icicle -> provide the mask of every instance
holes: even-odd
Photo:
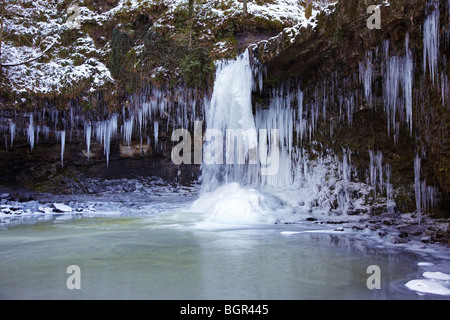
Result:
[[[383,179],[382,160],[383,156],[381,152],[379,150],[376,155],[372,150],[369,150],[370,162],[370,166],[369,170],[370,176],[370,183],[374,190],[374,195],[376,198],[377,183],[380,190],[381,191],[383,191]]]
[[[349,187],[351,176],[351,151],[348,149],[343,148],[343,152],[342,171],[342,176],[344,183],[344,187],[343,192],[338,193],[338,204],[339,208],[342,208],[342,213],[346,214],[348,210],[348,204],[350,201]]]
[[[298,110],[298,115],[299,125],[297,129],[297,138],[299,133],[300,135],[300,142],[303,142],[303,136],[305,129],[305,122],[303,116],[303,99],[304,97],[303,93],[299,87],[297,92]]]
[[[158,125],[159,127],[158,121],[154,121],[154,132],[155,144],[155,148],[157,147],[158,141],[158,128],[159,130]]]
[[[402,79],[403,89],[403,94],[405,102],[406,120],[409,125],[410,131],[410,135],[412,138],[412,107],[413,101],[412,97],[413,93],[413,62],[412,53],[409,47],[409,33],[407,33],[405,42],[406,52],[403,65],[403,75]]]
[[[390,137],[392,130],[394,134],[394,142],[397,143],[399,136],[399,130],[400,120],[405,121],[404,116],[406,116],[406,122],[409,126],[411,137],[412,135],[412,123],[413,85],[413,59],[411,50],[409,48],[409,34],[407,34],[405,42],[406,52],[404,56],[397,56],[389,57],[389,41],[386,40],[384,44],[385,48],[385,60],[386,58],[383,88],[384,109],[388,119],[387,123],[388,133]],[[398,120],[396,115],[399,114]]]
[[[450,98],[450,85],[449,83],[447,74],[445,74],[442,70],[441,75],[441,93],[442,105],[449,107],[450,106],[450,102],[449,104],[448,101]]]
[[[115,113],[115,115],[113,115],[111,119],[100,122],[96,129],[96,134],[97,140],[101,143],[103,143],[104,151],[105,157],[106,155],[107,166],[109,166],[110,145],[111,141],[111,140],[117,132],[117,123],[118,117]]]
[[[42,127],[38,126],[36,127],[35,138],[35,144],[39,143],[39,136],[41,128]]]
[[[33,115],[31,112],[29,115],[29,125],[27,130],[28,142],[30,143],[31,149],[32,150],[33,150],[35,142],[35,133],[33,121]]]
[[[129,146],[130,146],[131,142],[134,119],[134,116],[132,116],[126,121],[124,121],[123,128],[123,134],[125,143]]]
[[[365,99],[366,99],[366,103],[372,108],[372,95],[373,71],[373,55],[372,51],[370,51],[366,53],[365,60],[361,61],[359,64],[359,77],[361,82],[363,83]]]
[[[16,129],[16,124],[14,122],[10,121],[9,123],[10,139],[10,143],[11,147],[13,146],[13,142],[15,137]]]
[[[423,72],[426,73],[427,65],[427,60],[431,79],[434,84],[438,69],[439,49],[439,33],[440,29],[439,22],[439,0],[429,0],[427,7],[427,17],[424,24],[423,29]]]
[[[63,167],[64,154],[65,146],[65,139],[66,133],[64,130],[60,132],[61,146],[61,166]]]
[[[419,226],[421,223],[421,187],[420,178],[421,164],[421,160],[420,158],[417,154],[414,160],[414,174],[415,180],[414,178],[415,186],[415,191],[416,207],[418,215],[418,220]]]
[[[386,66],[387,72],[385,79],[385,85],[384,89],[385,99],[385,111],[387,115],[388,121],[388,134],[390,136],[391,126],[395,126],[395,118],[397,107],[397,103],[399,83],[399,74],[400,74],[398,57],[394,56],[389,59]]]
[[[383,169],[382,164],[383,156],[381,152],[379,150],[376,157],[376,160],[378,169],[379,187],[381,192],[383,192]]]
[[[450,24],[447,23],[445,27],[444,25],[445,42],[446,48],[448,48],[450,44]],[[447,6],[447,14],[450,18],[450,0],[447,0],[446,6]]]
[[[87,150],[87,158],[89,162],[90,156],[90,152],[91,134],[92,128],[90,123],[85,123],[85,135]]]
[[[426,183],[425,179],[422,183],[421,190],[421,194],[422,208],[426,211],[435,209],[437,205],[439,194],[438,189],[432,186],[427,186]]]
[[[392,199],[392,187],[394,187],[390,184],[391,172],[391,168],[389,164],[386,164],[385,166],[386,184],[386,195],[387,201],[393,200]]]

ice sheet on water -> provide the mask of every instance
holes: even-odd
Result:
[[[413,279],[404,284],[409,289],[414,291],[420,295],[426,294],[430,294],[444,296],[450,296],[450,276],[448,267],[448,263],[440,264],[436,264],[426,261],[422,261],[417,263],[418,267],[423,270],[421,277],[417,279]]]
[[[422,279],[414,279],[416,280],[411,280],[407,283],[404,285],[408,288],[419,293],[424,293],[442,295],[446,295],[446,296],[450,295],[450,289],[449,289],[440,283],[432,280]]]

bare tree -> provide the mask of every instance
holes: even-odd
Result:
[[[243,0],[243,8],[244,16],[247,16],[248,14],[247,4],[247,0]]]

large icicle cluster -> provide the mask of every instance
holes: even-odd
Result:
[[[91,160],[91,144],[94,140],[102,146],[105,159],[108,166],[111,150],[111,145],[115,139],[122,137],[124,145],[130,146],[133,139],[140,141],[141,151],[144,140],[156,149],[161,142],[158,138],[160,128],[159,119],[167,120],[167,131],[179,127],[190,129],[195,118],[192,108],[196,103],[193,92],[184,88],[180,88],[173,93],[169,94],[158,88],[148,88],[144,91],[129,98],[129,106],[123,108],[122,113],[112,113],[102,118],[93,117],[75,107],[71,107],[69,111],[45,110],[28,113],[26,119],[16,113],[7,115],[6,122],[0,123],[0,131],[5,135],[5,149],[12,148],[15,140],[25,136],[29,144],[31,151],[35,150],[40,138],[47,139],[52,135],[61,145],[61,165],[63,165],[65,147],[66,143],[71,141],[73,132],[81,129],[84,134],[84,138],[86,145],[86,154],[87,160]],[[196,115],[203,114],[204,110],[198,110]]]

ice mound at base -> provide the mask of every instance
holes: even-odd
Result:
[[[279,199],[269,194],[250,187],[244,187],[237,183],[231,183],[220,187],[213,191],[204,194],[192,204],[190,211],[197,212],[204,215],[203,219],[200,225],[213,224],[230,225],[268,224],[272,224],[283,218],[291,216],[294,213],[291,207],[287,206]]]

